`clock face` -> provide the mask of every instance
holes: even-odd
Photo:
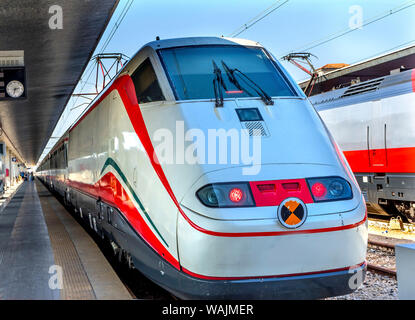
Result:
[[[17,98],[21,96],[24,92],[24,87],[23,85],[20,81],[14,80],[8,83],[6,87],[6,91],[9,96],[13,98]]]

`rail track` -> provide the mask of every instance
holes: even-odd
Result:
[[[386,274],[386,275],[396,277],[396,271],[392,269],[383,267],[375,264],[368,263],[367,265],[367,269],[371,271],[373,271],[377,273]]]
[[[387,241],[383,241],[372,239],[369,238],[368,243],[368,247],[377,248],[384,251],[392,251],[394,256],[395,252],[395,245],[392,243]],[[396,270],[394,269],[385,267],[374,263],[368,262],[367,266],[368,270],[378,273],[379,273],[394,277],[396,278]]]
[[[386,249],[395,251],[395,245],[389,242],[379,241],[380,240],[369,239],[368,242],[369,245],[378,247]]]
[[[372,256],[374,260],[382,261],[382,255],[384,259],[388,254],[385,252],[389,252],[389,259],[387,257],[386,260],[394,260],[395,258],[395,245],[399,243],[413,243],[415,240],[415,225],[410,223],[403,222],[400,229],[394,229],[390,227],[390,217],[375,215],[369,215],[369,228],[371,228],[374,233],[369,235],[368,244],[368,249],[374,249],[379,252],[371,252],[368,250],[368,257]],[[389,268],[372,262],[368,258],[368,269],[376,273],[387,275],[396,278],[396,269]],[[390,257],[391,254],[394,257]]]

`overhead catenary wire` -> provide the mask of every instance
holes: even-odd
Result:
[[[302,46],[290,51],[283,55],[284,57],[291,52],[297,52],[308,51],[322,45],[339,38],[357,30],[361,30],[358,28],[348,28],[325,37]],[[404,3],[381,14],[371,18],[363,21],[360,27],[366,26],[381,20],[411,7],[415,5],[415,0],[411,0]]]
[[[103,52],[111,41],[112,39],[119,27],[122,23],[125,17],[130,9],[132,5],[134,0],[128,0],[125,5],[122,11],[119,16],[106,40],[102,46],[100,53],[104,53]]]
[[[124,6],[122,10],[114,24],[111,30],[98,53],[102,54],[109,44],[113,38],[116,32],[122,23],[125,17],[130,9],[132,5],[134,0],[128,0]],[[80,79],[80,83],[84,83],[79,91],[80,92],[82,92],[91,77],[94,70],[93,65],[94,67],[94,63],[91,63],[89,67],[90,71],[86,79],[87,80]],[[71,111],[75,109],[77,108],[73,106],[78,102],[79,96],[77,96],[74,101],[71,108],[69,110]]]
[[[99,51],[100,54],[103,53],[113,38],[116,32],[122,23],[125,17],[130,9],[132,4],[134,0],[128,0],[122,10],[118,18],[114,24],[104,43]],[[81,76],[81,78],[80,82],[82,83],[83,82],[83,86],[81,87],[80,92],[82,92],[91,76],[94,69],[93,70],[94,63],[91,63],[89,67],[91,69],[85,81],[84,82]],[[74,105],[77,101],[79,97],[78,96],[75,100]]]
[[[269,15],[288,2],[290,0],[285,0],[285,1],[281,3],[282,0],[279,0],[250,20],[234,31],[230,34],[226,36],[231,37],[235,37],[237,36],[251,27]]]

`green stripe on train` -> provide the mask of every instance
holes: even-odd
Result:
[[[166,245],[168,247],[169,247],[167,243],[162,236],[154,224],[147,212],[142,203],[134,191],[126,177],[119,167],[117,163],[111,158],[107,158],[107,159],[101,171],[100,176],[105,171],[106,167],[110,166],[115,169],[133,196],[134,199],[138,204],[140,208],[145,215],[148,220],[159,236]]]

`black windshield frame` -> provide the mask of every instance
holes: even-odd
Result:
[[[228,47],[241,47],[241,45],[225,44],[201,44],[199,45],[194,45],[176,46],[157,49],[156,52],[158,56],[175,98],[176,101],[181,101],[204,100],[215,100],[213,99],[180,99],[178,95],[177,90],[171,77],[169,73],[166,65],[163,58],[162,53],[163,50],[171,49],[188,48],[197,48],[217,46]],[[292,96],[270,96],[273,98],[289,97],[290,98],[301,98],[298,92],[294,87],[289,79],[281,68],[274,59],[265,48],[258,46],[242,46],[246,48],[258,49],[262,51],[269,60],[276,70],[278,74],[284,81],[284,82],[292,93]],[[257,97],[245,97],[240,99],[259,98],[259,96]],[[224,98],[224,100],[230,100],[233,98]]]

